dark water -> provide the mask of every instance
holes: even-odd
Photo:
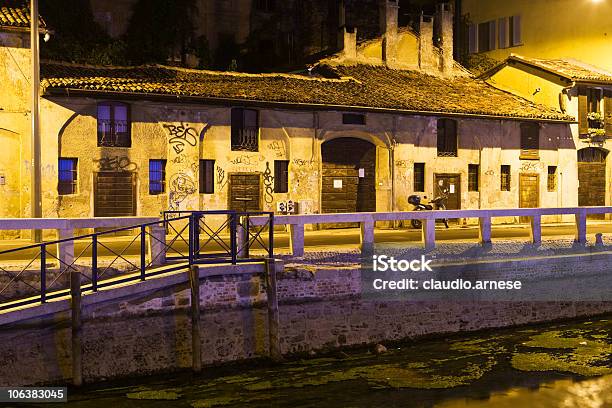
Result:
[[[495,331],[389,346],[387,352],[378,355],[367,350],[353,350],[331,356],[317,357],[275,365],[262,363],[210,369],[198,377],[187,373],[89,386],[78,391],[70,390],[70,403],[57,406],[67,407],[228,407],[315,407],[319,408],[358,407],[560,407],[601,408],[612,407],[612,317],[591,320]]]

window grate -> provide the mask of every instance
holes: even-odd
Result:
[[[231,151],[249,151],[258,152],[259,124],[258,111],[250,109],[238,108],[233,108],[231,111]]]
[[[456,121],[449,119],[439,119],[437,123],[437,156],[442,157],[457,157],[457,150],[458,152],[457,126]]]
[[[77,169],[78,159],[74,158],[59,158],[58,163],[58,195],[68,195],[77,193],[77,181],[78,173]]]
[[[106,102],[98,104],[97,110],[97,134],[99,147],[131,147],[131,123],[129,117],[129,107],[125,104],[117,102]]]
[[[468,191],[475,191],[475,192],[479,191],[479,165],[477,164],[469,164],[468,167]]]
[[[414,192],[425,192],[425,163],[414,163]]]
[[[511,190],[510,185],[511,187],[511,178],[510,165],[501,165],[501,171],[500,190],[503,191],[509,191]]]
[[[202,194],[214,194],[214,170],[215,160],[207,159],[200,159],[199,180],[199,192]]]
[[[149,161],[149,194],[156,195],[164,193],[166,188],[166,175],[165,170],[166,164],[166,160],[161,160],[153,159]]]
[[[520,127],[521,131],[521,144],[520,159],[539,159],[539,124],[535,123],[522,123]]]
[[[553,192],[557,190],[557,166],[548,166],[547,188],[548,192]]]
[[[275,160],[274,165],[274,193],[287,193],[289,189],[288,188],[288,169],[289,161],[283,160]]]

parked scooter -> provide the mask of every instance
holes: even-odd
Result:
[[[441,194],[428,202],[432,204],[425,204],[421,202],[421,197],[418,195],[412,195],[408,197],[408,202],[414,206],[413,211],[443,210],[446,210],[446,204],[448,199],[448,195],[446,191],[441,191]],[[411,222],[412,227],[416,229],[421,229],[422,225],[422,221],[414,218]],[[443,222],[446,228],[449,228],[448,221],[447,217],[440,220]],[[426,196],[423,198],[427,198]]]

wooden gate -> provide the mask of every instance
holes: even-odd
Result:
[[[94,217],[109,217],[132,216],[136,216],[136,199],[135,195],[136,187],[136,174],[131,172],[98,172],[94,174]]]
[[[578,151],[578,178],[579,182],[578,191],[578,206],[605,206],[606,184],[606,160],[607,152],[601,149],[595,148],[586,148]],[[604,214],[600,215],[589,215],[588,219],[604,219]]]
[[[245,173],[229,174],[229,209],[237,211],[261,211],[262,207],[261,198],[261,174]]]
[[[533,173],[521,173],[519,176],[519,208],[535,208],[539,207],[539,174]],[[519,222],[524,223],[529,222],[529,217],[520,217]]]
[[[376,190],[375,186],[376,148],[372,143],[357,138],[339,138],[325,142],[322,146],[322,183],[321,200],[323,213],[370,212],[376,211]],[[326,224],[325,227],[348,227],[356,225],[343,223],[344,224]]]

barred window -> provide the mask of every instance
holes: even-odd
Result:
[[[414,192],[425,192],[425,163],[414,163]]]
[[[97,123],[98,147],[131,147],[131,137],[129,111],[129,105],[118,102],[104,102],[98,104],[97,111]]]
[[[258,111],[256,110],[240,108],[232,108],[231,113],[231,151],[249,151],[258,152],[259,125],[258,116]]]
[[[214,170],[215,160],[205,159],[200,160],[199,177],[199,192],[203,194],[214,194]]]
[[[510,165],[501,165],[501,183],[500,187],[501,191],[510,191],[511,177],[510,169]]]
[[[274,193],[288,193],[288,169],[289,161],[283,160],[275,160],[274,165]]]
[[[439,119],[437,123],[437,155],[444,157],[457,157],[457,128],[456,121],[449,119]]]
[[[520,127],[521,131],[521,146],[520,159],[539,159],[539,123],[522,123]]]
[[[553,192],[557,190],[557,166],[548,166],[547,188],[548,192]]]
[[[66,195],[75,194],[77,191],[77,169],[78,159],[74,158],[59,158],[58,163],[58,195]]]
[[[166,182],[166,173],[165,175],[166,160],[151,159],[153,160],[149,160],[149,194],[153,195],[157,195],[165,192]]]
[[[469,164],[468,167],[468,191],[475,191],[475,192],[479,191],[479,165],[477,164]]]

